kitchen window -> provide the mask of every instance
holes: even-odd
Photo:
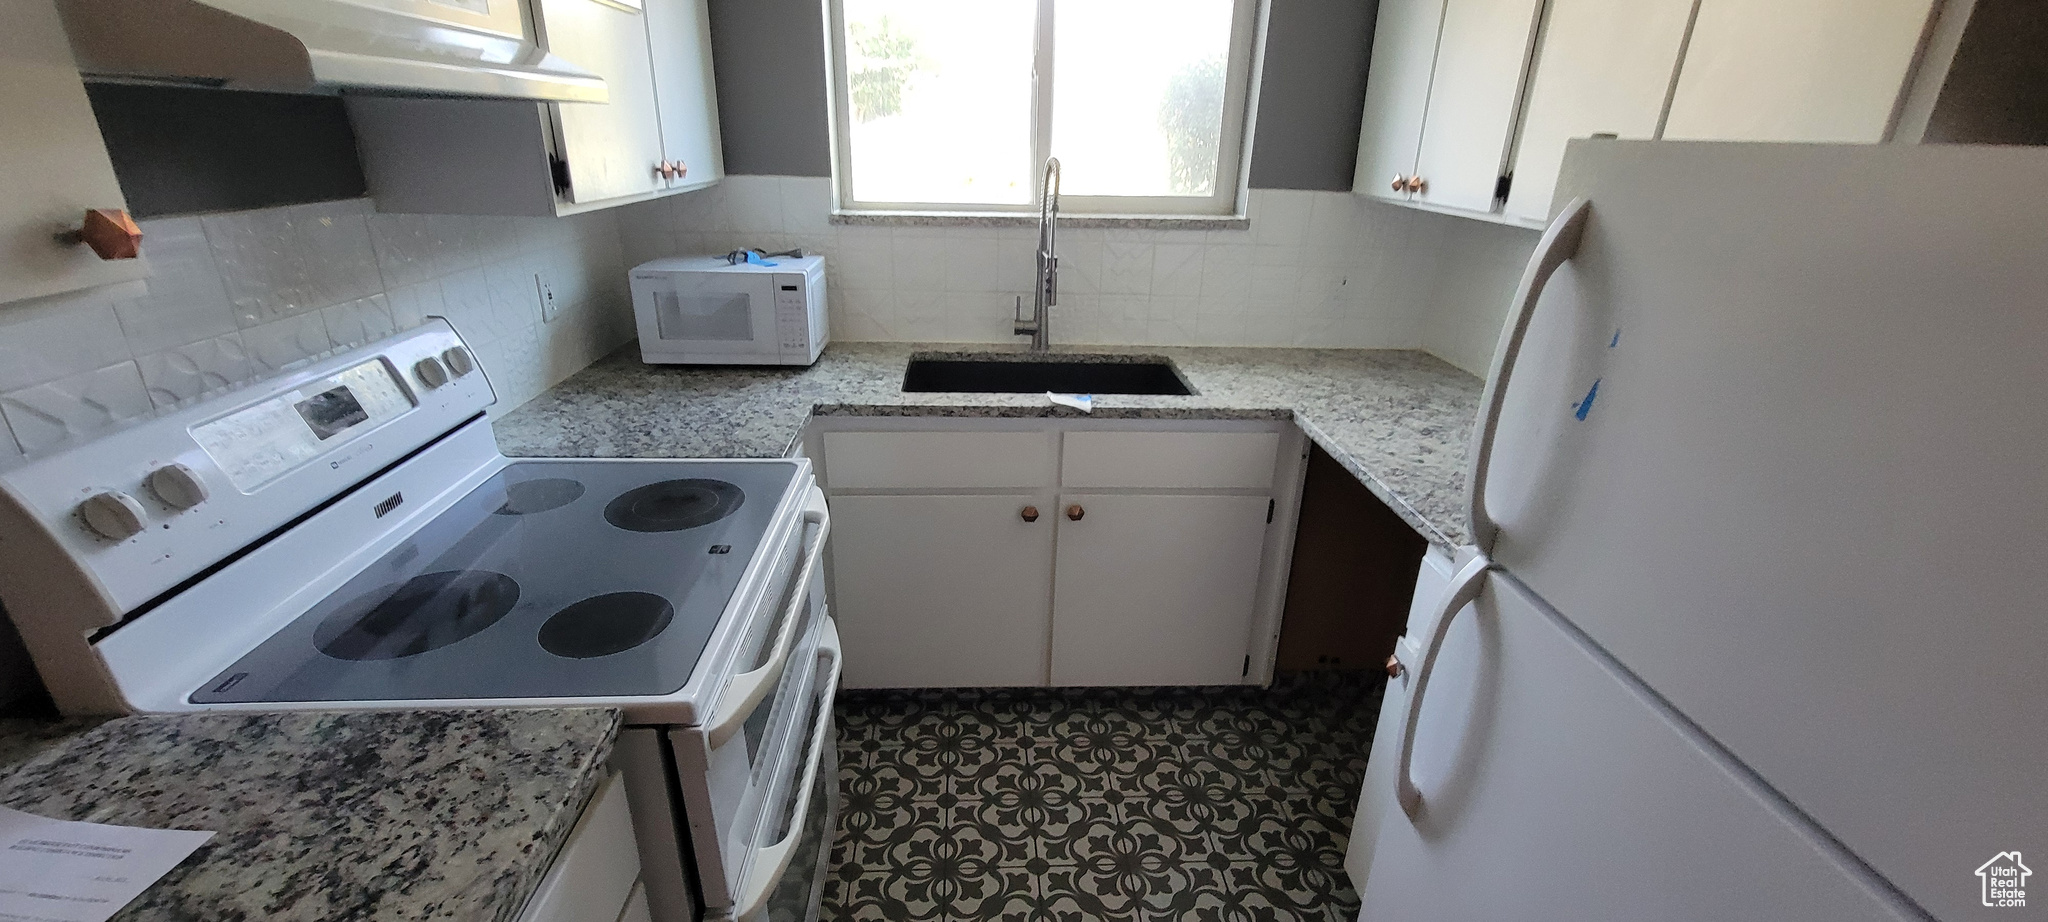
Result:
[[[1043,163],[1049,155],[1062,160],[1062,212],[1148,216],[1229,216],[1239,212],[1259,0],[829,0],[834,110],[835,171],[841,210],[856,212],[1034,213]]]

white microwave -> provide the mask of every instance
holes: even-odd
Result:
[[[708,364],[809,365],[815,362],[828,340],[823,256],[769,259],[775,265],[729,264],[723,256],[662,258],[645,263],[630,270],[630,287],[643,361],[650,364]]]

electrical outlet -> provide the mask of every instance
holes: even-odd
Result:
[[[536,273],[534,277],[541,306],[543,322],[552,322],[559,316],[560,306],[550,282],[543,273]]]

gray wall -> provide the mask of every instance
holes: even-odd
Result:
[[[1377,0],[1272,0],[1264,75],[1251,168],[1251,186],[1261,188],[1349,191]],[[726,171],[733,174],[827,176],[831,171],[821,3],[817,0],[712,0],[709,9]]]
[[[710,0],[709,15],[725,170],[730,174],[830,176],[831,166],[821,0]]]
[[[1363,98],[1378,0],[1272,0],[1249,184],[1254,188],[1350,191],[1355,166]]]

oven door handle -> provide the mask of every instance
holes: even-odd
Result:
[[[815,534],[804,551],[804,558],[793,586],[797,588],[786,604],[768,661],[759,668],[732,676],[719,700],[727,709],[707,722],[706,734],[710,748],[721,747],[738,732],[751,712],[779,681],[795,644],[798,624],[805,622],[799,607],[810,603],[810,588],[831,526],[823,492],[813,486],[803,514],[806,532],[815,525]]]
[[[788,870],[809,819],[808,812],[827,747],[837,745],[831,737],[833,705],[840,682],[841,668],[840,648],[836,631],[829,622],[824,627],[817,648],[820,654],[829,657],[831,664],[808,751],[812,756],[804,769],[801,783],[794,787],[788,831],[780,840],[757,850],[736,896],[732,918],[738,922],[752,922],[760,917],[770,895]]]

